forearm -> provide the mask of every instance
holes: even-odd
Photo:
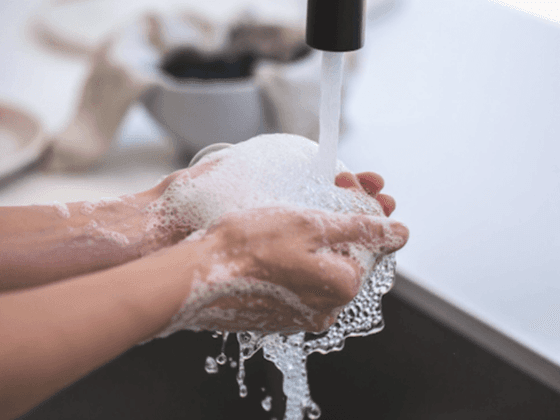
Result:
[[[202,249],[191,244],[179,244],[178,248],[179,254],[172,248],[165,249],[142,259],[107,270],[33,289],[6,293],[0,297],[0,391],[0,418],[11,418],[22,414],[43,400],[119,355],[136,344],[153,336],[167,325],[190,292],[193,268],[203,259]]]
[[[95,206],[88,203],[70,203],[66,206],[62,205],[52,206],[0,207],[0,291],[35,286],[115,266],[135,259],[163,245],[163,238],[159,237],[156,231],[148,232],[144,229],[146,215],[144,209],[151,199],[151,194],[144,193],[112,201],[104,202]]]

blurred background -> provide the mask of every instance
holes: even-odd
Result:
[[[385,177],[385,192],[397,198],[397,209],[392,216],[410,227],[410,241],[398,255],[398,273],[412,285],[411,293],[426,291],[530,350],[547,362],[547,368],[560,385],[560,54],[559,7],[553,2],[466,0],[369,0],[365,48],[347,58],[343,112],[344,125],[338,156],[353,172],[374,171]],[[281,131],[316,136],[320,57],[302,44],[306,6],[305,0],[172,1],[32,0],[24,2],[0,1],[0,205],[23,205],[53,201],[80,201],[137,192],[155,185],[162,176],[185,166],[194,153],[205,145],[220,141],[236,142],[262,132]],[[207,64],[227,57],[228,66],[220,76],[209,74]],[[202,73],[181,75],[181,57]],[[43,151],[50,144],[58,160],[50,165]],[[182,82],[181,78],[213,79],[210,84]],[[208,136],[208,121],[216,132]]]

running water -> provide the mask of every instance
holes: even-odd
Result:
[[[394,253],[376,261],[377,265],[371,275],[364,283],[359,293],[344,309],[339,315],[335,323],[324,333],[307,335],[303,332],[289,335],[275,333],[267,334],[252,332],[236,333],[240,350],[237,378],[240,396],[245,397],[249,393],[244,383],[245,375],[245,361],[252,357],[258,350],[262,349],[264,358],[274,363],[283,375],[283,389],[286,399],[285,420],[318,419],[321,415],[321,410],[311,398],[307,376],[306,362],[308,355],[315,352],[325,353],[342,350],[347,337],[368,335],[381,331],[384,326],[381,309],[381,298],[392,287],[396,265]],[[319,151],[318,172],[334,184],[337,160],[343,64],[343,53],[323,52],[320,119]],[[267,397],[263,402],[263,409],[269,411],[272,405],[271,397]],[[214,361],[211,365],[211,372],[217,371],[217,365]],[[223,350],[227,336],[225,335],[220,356],[225,357]]]
[[[321,94],[319,142],[319,157],[320,173],[325,174],[328,180],[334,183],[335,177],[335,170],[337,158],[337,150],[340,127],[341,99],[342,79],[344,59],[344,53],[323,51],[322,57]]]
[[[324,354],[343,349],[346,338],[373,334],[382,330],[384,326],[381,307],[381,298],[392,287],[396,265],[394,253],[383,258],[377,265],[372,275],[364,284],[360,292],[344,309],[338,316],[336,321],[326,332],[319,334],[309,334],[307,338],[304,332],[289,335],[276,333],[270,334],[255,332],[236,333],[240,350],[239,355],[239,368],[237,376],[240,396],[245,397],[249,394],[245,382],[245,361],[249,359],[262,348],[264,358],[274,363],[283,375],[283,389],[286,399],[285,420],[303,420],[306,416],[311,420],[319,419],[321,412],[320,408],[311,398],[307,376],[306,361],[309,354],[316,352]],[[211,368],[210,374],[217,372],[217,365],[213,362]],[[267,408],[272,405],[272,399],[267,398]]]

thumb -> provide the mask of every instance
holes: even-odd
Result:
[[[407,243],[409,236],[409,229],[403,224],[399,222],[395,221],[391,219],[386,219],[387,223],[385,224],[384,231],[385,235],[381,241],[380,251],[384,254],[389,254],[394,252],[402,248]]]
[[[332,245],[339,243],[360,243],[364,245],[374,253],[388,254],[396,251],[404,246],[408,240],[409,236],[409,231],[407,227],[401,223],[389,218],[378,216],[371,216],[359,214],[352,215],[343,215],[331,217],[324,221],[325,230],[327,235],[327,241]]]

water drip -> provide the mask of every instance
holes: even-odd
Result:
[[[271,396],[267,396],[262,400],[261,404],[264,410],[268,412],[269,411],[271,410],[272,406],[272,398]]]
[[[209,355],[206,359],[205,365],[205,369],[207,373],[212,374],[216,374],[218,371],[218,366],[215,359],[210,356]]]
[[[343,349],[346,338],[350,337],[365,336],[382,331],[384,324],[381,309],[381,297],[392,287],[396,266],[395,254],[391,254],[383,258],[375,268],[371,276],[363,285],[358,295],[344,308],[333,325],[325,332],[317,334],[303,332],[290,335],[274,333],[266,334],[255,332],[246,332],[236,333],[240,349],[237,379],[240,397],[247,397],[248,391],[244,383],[245,375],[244,363],[262,348],[264,358],[273,363],[283,374],[283,391],[287,398],[286,405],[285,420],[303,420],[306,416],[310,419],[318,419],[322,411],[311,398],[308,383],[306,364],[308,355],[315,352],[325,354]],[[212,358],[208,357],[213,363],[217,367],[216,361]]]

